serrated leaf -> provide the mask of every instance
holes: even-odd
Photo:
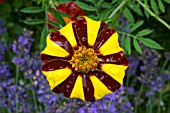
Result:
[[[123,13],[129,22],[134,23],[134,18],[130,10],[126,7],[126,8],[123,12]]]
[[[133,39],[133,44],[136,50],[137,51],[141,54],[142,54],[142,50],[138,43],[139,42],[135,39]]]
[[[129,56],[131,53],[131,47],[130,38],[128,37],[126,37],[125,42],[125,46],[128,53]]]
[[[27,7],[20,10],[20,11],[24,13],[39,13],[45,11],[40,7]]]
[[[137,37],[144,36],[145,36],[150,34],[154,31],[149,29],[145,29],[141,31],[136,34]]]
[[[140,21],[136,23],[131,27],[130,34],[132,32],[141,26],[144,22],[145,21]]]
[[[54,27],[58,29],[62,28],[60,26],[60,25],[53,22],[49,20],[48,19],[48,23]]]
[[[54,16],[57,21],[61,26],[65,26],[66,24],[62,17],[56,10],[52,9],[52,11],[54,15]]]
[[[81,8],[88,11],[96,11],[96,9],[95,8],[88,5],[84,3],[77,1],[73,2],[76,4]]]
[[[41,34],[40,43],[40,50],[42,51],[46,46],[46,40],[48,33],[48,25],[46,24],[43,29]]]
[[[145,46],[156,49],[164,49],[164,48],[153,40],[148,38],[138,38],[139,41],[142,42]]]
[[[147,18],[149,18],[150,14],[144,9],[144,12]],[[149,8],[147,0],[144,0],[144,4]]]
[[[164,5],[163,6],[162,0],[158,0],[158,5],[162,13],[163,12],[164,14],[165,10]]]
[[[151,4],[151,7],[156,14],[160,13],[159,12],[157,4],[155,1],[156,0],[150,0]]]
[[[42,24],[46,21],[42,19],[35,19],[33,20],[25,20],[23,21],[25,24],[32,25]]]

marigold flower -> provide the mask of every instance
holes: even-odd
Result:
[[[73,98],[79,98],[85,101],[92,101],[97,100],[103,98],[106,94],[110,94],[121,87],[125,73],[125,71],[128,66],[128,61],[123,55],[124,51],[119,45],[118,40],[118,36],[117,32],[113,29],[109,29],[104,22],[92,20],[85,16],[78,19],[75,19],[70,22],[64,27],[56,32],[50,33],[47,38],[47,46],[41,53],[41,60],[45,63],[42,67],[42,72],[46,77],[48,81],[52,91],[55,93],[63,93],[66,97]]]

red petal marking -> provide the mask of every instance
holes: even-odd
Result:
[[[98,36],[95,43],[93,49],[94,47],[95,52],[97,52],[102,45],[116,32],[114,29],[106,29],[102,30],[100,34]]]
[[[49,62],[48,62],[42,66],[42,71],[52,71],[64,68],[70,68],[71,70],[71,66],[70,63],[63,60],[53,60]]]
[[[121,60],[122,56],[123,58],[122,54],[123,56],[123,51],[120,51],[120,52],[109,55],[104,56],[100,55],[98,55],[98,57],[101,61],[102,62],[119,62],[117,61]]]
[[[40,57],[43,62],[46,63],[52,60],[58,59],[59,60],[70,60],[71,58],[72,57],[68,57],[62,58],[64,57],[58,57],[52,56],[45,54],[41,54]]]
[[[75,37],[77,42],[78,46],[80,46],[80,43],[77,37],[76,31],[76,27],[77,21],[79,19],[73,19],[72,22],[72,26],[74,34]]]
[[[59,30],[58,32],[54,32],[50,33],[50,39],[58,45],[67,51],[71,54],[75,53],[74,52],[71,45],[67,39],[61,34],[60,34]]]
[[[101,69],[101,66],[107,63],[111,64],[115,64],[119,65],[128,66],[128,59],[127,61],[126,57],[123,56],[122,59],[117,62],[99,62],[98,64],[98,68]]]
[[[98,32],[98,36],[100,34],[102,30],[107,29],[107,26],[105,22],[101,22],[100,27]]]
[[[112,77],[105,73],[101,71],[94,71],[89,75],[95,75],[108,89],[113,92],[120,88],[121,84],[112,78]]]
[[[69,97],[70,97],[71,93],[73,89],[78,76],[81,74],[79,72],[75,72],[75,70],[63,83],[63,92],[64,96]]]
[[[54,90],[52,90],[53,92],[59,94],[57,93],[62,93],[62,89],[63,83],[60,83],[59,85],[52,89]]]
[[[76,30],[77,38],[81,46],[83,46],[87,47],[88,46],[87,39],[87,24],[86,19],[82,17],[83,18],[79,18],[77,21],[76,26]]]
[[[83,87],[84,93],[85,101],[91,101],[93,99],[94,95],[94,88],[92,83],[90,79],[87,74],[83,74]]]
[[[114,64],[126,66],[128,66],[128,64],[129,64],[127,59],[124,55],[121,60],[117,62],[113,63]]]

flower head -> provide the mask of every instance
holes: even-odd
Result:
[[[113,29],[109,29],[104,22],[92,20],[86,17],[81,17],[81,18],[73,20],[64,27],[56,32],[50,33],[47,38],[47,46],[41,53],[41,60],[45,63],[42,67],[42,72],[46,77],[48,81],[52,91],[56,93],[63,93],[66,97],[73,98],[79,98],[85,101],[92,101],[97,100],[103,98],[106,94],[110,94],[118,89],[122,84],[125,73],[126,68],[128,67],[128,63],[127,59],[123,55],[123,49],[119,45],[118,40],[118,36],[117,32]]]

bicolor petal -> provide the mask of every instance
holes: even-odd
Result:
[[[48,81],[51,88],[52,89],[59,85],[61,83],[65,80],[71,75],[72,71],[70,64],[68,62],[61,60],[54,60],[52,61],[47,63],[42,66],[42,72],[46,77]]]
[[[128,62],[126,58],[124,56],[119,62],[113,63],[106,63],[100,62],[98,65],[99,68],[109,75],[114,79],[120,83],[122,86],[124,75],[125,77],[125,70],[126,70],[128,66]]]

